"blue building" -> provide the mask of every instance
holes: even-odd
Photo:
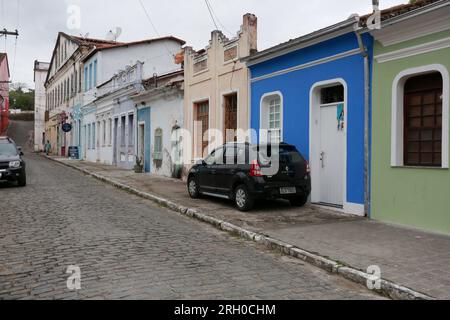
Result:
[[[370,125],[370,87],[373,39],[360,25],[359,17],[353,16],[347,20],[332,26],[254,54],[244,59],[251,72],[251,128],[260,130],[259,141],[281,141],[295,145],[308,160],[311,167],[313,186],[311,201],[315,203],[335,207],[343,210],[347,213],[362,215],[368,213],[369,175]]]

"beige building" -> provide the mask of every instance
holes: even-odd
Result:
[[[192,155],[188,151],[184,153],[185,160],[193,162],[197,159],[202,158],[211,150],[213,141],[217,145],[217,139],[219,135],[226,141],[236,141],[236,137],[226,131],[239,129],[248,130],[249,126],[249,72],[245,65],[240,62],[240,58],[246,57],[257,50],[257,17],[251,13],[243,16],[243,25],[235,38],[229,39],[220,31],[213,31],[209,45],[203,50],[195,51],[190,47],[185,47],[184,59],[185,81],[184,114],[184,128],[191,133],[192,145]],[[210,129],[216,129],[218,134],[214,135]]]

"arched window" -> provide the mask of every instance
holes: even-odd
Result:
[[[406,70],[399,74],[394,81],[393,88],[392,115],[392,156],[391,165],[396,166],[403,166],[426,167],[448,168],[448,142],[449,128],[448,123],[449,109],[449,78],[447,69],[439,64]]]
[[[163,160],[163,132],[161,128],[159,128],[155,130],[154,139],[154,151],[153,156],[154,160]]]
[[[267,136],[261,136],[262,142],[283,142],[283,101],[281,93],[271,93],[263,96],[261,100],[260,112],[261,114],[261,129],[267,131]]]
[[[404,164],[408,166],[435,166],[440,167],[442,164],[442,115],[443,87],[442,76],[438,71],[433,73],[411,77],[406,81],[404,89]]]

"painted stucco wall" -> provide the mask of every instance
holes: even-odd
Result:
[[[35,65],[34,75],[35,89],[35,104],[34,109],[35,109],[34,132],[34,149],[36,152],[43,151],[44,147],[45,141],[43,141],[43,135],[45,132],[45,122],[46,100],[46,94],[44,85],[48,71],[49,65],[48,63],[38,62],[36,60]]]
[[[163,135],[163,159],[160,168],[154,162],[151,167],[151,173],[164,176],[171,177],[173,168],[172,167],[173,164],[171,152],[171,140],[172,130],[175,125],[181,126],[183,123],[183,102],[184,102],[182,93],[181,92],[177,94],[172,94],[150,102],[151,108],[151,121],[152,137],[151,141],[152,159],[153,162],[154,140],[155,132],[158,128],[162,129]]]
[[[310,156],[310,93],[316,83],[329,80],[340,79],[344,80],[347,86],[347,121],[346,125],[347,133],[347,203],[359,205],[359,211],[364,203],[364,59],[360,53],[355,53],[347,57],[261,80],[251,82],[251,127],[257,130],[261,129],[260,118],[261,99],[265,94],[278,91],[282,93],[283,105],[283,137],[284,142],[296,145],[300,152],[309,160]],[[341,36],[250,67],[252,79],[331,56],[359,48],[354,32]],[[372,53],[372,37],[365,33],[363,40],[370,53]]]
[[[392,61],[381,63],[374,62],[373,89],[373,123],[372,194],[372,219],[446,233],[450,233],[450,173],[448,169],[410,168],[391,167],[391,134],[392,88],[395,77],[404,70],[434,64],[442,64],[450,73],[450,48],[440,50]],[[387,47],[384,47],[376,41],[374,49],[374,56],[385,53],[441,39],[450,37],[450,30]]]
[[[185,73],[184,128],[194,134],[194,109],[196,103],[209,101],[209,128],[224,131],[225,127],[224,112],[224,96],[231,93],[237,93],[238,103],[237,127],[246,131],[249,127],[249,106],[248,102],[249,88],[249,70],[239,59],[250,55],[252,51],[256,49],[257,19],[254,15],[248,14],[243,17],[243,23],[241,29],[236,38],[228,39],[219,31],[213,31],[209,44],[200,54],[191,48],[186,48],[184,69]],[[228,48],[237,46],[237,56],[235,60],[225,61],[223,52]],[[198,158],[202,157],[201,142],[198,150],[186,151],[185,159],[191,159],[193,163]],[[194,73],[194,64],[203,59],[207,59],[207,66],[205,70]],[[193,137],[193,141],[201,141],[201,132],[198,136]]]

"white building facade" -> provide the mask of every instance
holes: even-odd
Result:
[[[83,158],[87,161],[114,165],[126,169],[132,169],[136,163],[136,109],[135,104],[130,97],[142,91],[142,79],[148,78],[161,73],[166,73],[179,68],[173,58],[181,49],[185,42],[172,36],[99,48],[93,51],[83,60],[84,66],[84,102],[81,111],[82,116],[81,135]]]
[[[35,152],[40,152],[44,150],[44,146],[46,141],[45,132],[45,119],[46,103],[45,82],[47,75],[49,69],[50,63],[35,61],[34,66],[35,97],[34,136],[34,148]]]

